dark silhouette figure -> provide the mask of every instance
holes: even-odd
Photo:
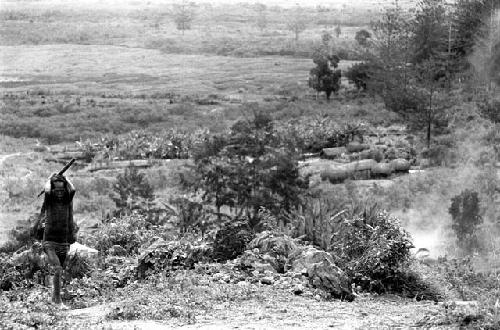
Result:
[[[58,304],[62,304],[61,295],[61,278],[70,245],[76,241],[75,237],[77,229],[73,219],[73,209],[72,202],[75,192],[73,185],[62,175],[54,174],[49,179],[44,188],[44,202],[42,206],[40,219],[44,219],[45,225],[42,244],[50,265],[54,274],[53,281],[53,287],[52,302]]]

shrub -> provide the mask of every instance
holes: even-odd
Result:
[[[178,197],[170,201],[174,207],[181,233],[185,233],[191,230],[199,230],[203,238],[207,232],[215,228],[217,220],[221,221],[222,214],[215,214],[211,207],[200,202],[183,197]]]
[[[205,244],[196,245],[185,241],[173,241],[169,242],[162,240],[158,240],[145,250],[141,254],[138,258],[137,275],[138,279],[143,279],[151,275],[165,272],[168,274],[177,270],[184,269],[194,269],[194,265],[201,261],[206,261],[210,259],[211,249],[209,245]]]
[[[402,228],[397,219],[390,217],[387,212],[380,210],[375,206],[361,210],[352,210],[345,216],[339,219],[335,225],[336,229],[332,237],[330,249],[337,258],[337,264],[343,266],[344,270],[356,284],[366,290],[378,292],[391,291],[401,291],[400,277],[408,265],[410,254],[410,248],[413,247],[409,233]]]
[[[141,202],[145,202],[152,201],[153,197],[153,189],[147,180],[144,174],[139,172],[137,168],[133,167],[128,167],[123,174],[119,174],[113,187],[115,193],[112,197],[120,213],[122,212],[129,213],[135,209],[141,209],[143,205]]]
[[[358,90],[363,90],[363,91],[367,90],[370,78],[372,73],[370,64],[363,62],[352,65],[345,73],[346,78],[347,77],[350,82],[354,83],[354,84]]]
[[[10,230],[8,233],[8,241],[0,247],[0,253],[11,253],[29,245],[29,244],[33,242],[33,238],[31,236],[31,229],[29,225],[34,219],[26,225],[22,225],[18,226],[14,229]]]
[[[500,100],[489,100],[491,101],[486,101],[479,103],[479,108],[483,116],[491,121],[495,123],[500,123]]]
[[[253,232],[249,226],[247,220],[243,221],[233,221],[227,222],[217,233],[213,245],[213,259],[220,262],[233,259],[242,254],[245,250],[247,245],[255,236]]]
[[[368,46],[368,39],[372,38],[371,37],[371,34],[367,31],[364,29],[360,29],[362,30],[357,31],[355,35],[355,39],[358,43],[360,45],[364,47]]]
[[[73,279],[80,279],[91,274],[92,270],[93,270],[92,263],[88,258],[81,255],[77,253],[69,255],[66,260],[66,266],[64,274],[67,282]]]
[[[321,197],[309,197],[305,200],[303,208],[299,211],[291,212],[286,215],[287,221],[290,225],[292,229],[292,235],[296,237],[304,237],[305,240],[325,250],[329,249],[331,238],[335,230],[334,225],[335,219],[342,214],[347,201],[338,198]]]
[[[478,193],[467,189],[452,198],[449,212],[452,217],[452,228],[457,237],[459,246],[465,253],[470,254],[480,249],[477,233],[478,226],[483,222],[483,220],[480,214],[480,207]]]
[[[107,254],[109,249],[115,245],[119,245],[126,250],[128,254],[138,254],[140,246],[155,236],[161,236],[162,233],[150,229],[146,229],[147,225],[145,216],[133,212],[132,214],[118,218],[114,218],[100,227],[98,231],[92,234],[88,234],[82,235],[82,239],[83,243],[93,247],[103,254]]]
[[[408,88],[404,90],[400,87],[393,86],[395,87],[386,89],[383,95],[383,99],[387,109],[396,113],[397,113],[406,119],[412,119],[414,114],[418,113],[423,111],[425,103],[424,96],[418,91],[416,89]],[[411,121],[414,127],[418,127],[422,125],[422,123],[417,121]]]
[[[15,267],[12,263],[10,259],[10,255],[4,253],[0,253],[0,291],[7,291],[12,290],[25,285],[25,278],[20,270]]]

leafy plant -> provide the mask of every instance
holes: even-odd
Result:
[[[249,226],[247,221],[230,221],[225,224],[216,234],[213,244],[213,256],[214,260],[221,262],[235,258],[244,252],[248,243],[254,238],[254,234]]]
[[[31,228],[28,226],[19,226],[13,229],[8,232],[8,239],[0,248],[0,253],[9,253],[14,252],[22,248],[27,246],[34,241],[31,235]]]
[[[64,274],[67,282],[73,279],[80,279],[86,276],[89,276],[93,269],[92,262],[86,257],[78,253],[74,253],[76,254],[69,255],[66,260],[66,265]]]
[[[205,244],[198,244],[180,240],[168,242],[163,240],[158,240],[142,252],[138,259],[138,263],[136,269],[138,278],[143,279],[151,275],[156,275],[159,273],[164,273],[169,274],[180,269],[194,269],[194,266],[197,262],[210,260],[211,249],[209,245]]]
[[[351,209],[350,212],[337,220],[336,229],[331,239],[331,253],[338,258],[338,265],[342,265],[344,269],[354,282],[366,290],[378,292],[402,290],[397,286],[399,282],[399,277],[407,267],[410,256],[410,250],[413,246],[410,235],[402,228],[397,219],[393,218],[385,211],[381,211],[375,206]]]
[[[97,249],[101,254],[106,255],[111,248],[115,245],[119,245],[126,250],[128,254],[137,254],[141,246],[149,240],[156,236],[161,236],[165,235],[162,231],[154,228],[148,229],[146,217],[140,214],[132,213],[132,214],[112,219],[102,225],[99,230],[92,234],[86,234],[82,235],[82,242]]]
[[[144,174],[139,172],[137,168],[133,167],[128,167],[123,174],[119,174],[113,187],[115,193],[112,198],[118,208],[118,212],[130,213],[133,209],[141,209],[144,205],[140,202],[151,202],[153,199],[153,188],[151,187]]]

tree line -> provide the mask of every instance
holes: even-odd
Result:
[[[361,90],[381,95],[388,109],[400,114],[410,122],[412,126],[425,128],[428,148],[431,141],[431,128],[442,123],[444,110],[452,105],[449,91],[455,86],[469,86],[476,95],[483,95],[491,100],[500,81],[500,0],[458,0],[453,5],[444,0],[420,0],[414,10],[407,11],[400,7],[397,2],[391,7],[384,11],[380,19],[371,24],[372,33],[365,33],[357,35],[358,42],[362,47],[363,62],[353,66],[346,75]]]

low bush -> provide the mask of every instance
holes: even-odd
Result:
[[[464,301],[475,301],[478,303],[476,312],[477,316],[471,320],[469,315],[462,315],[463,321],[469,322],[474,321],[474,328],[487,329],[498,329],[500,326],[500,321],[498,317],[498,299],[500,292],[500,282],[497,273],[493,271],[489,273],[479,273],[474,270],[473,261],[469,256],[464,258],[447,260],[442,261],[439,267],[441,274],[449,285],[449,289],[458,293],[458,298]]]
[[[345,72],[345,76],[347,77],[350,82],[354,83],[354,84],[358,90],[363,91],[367,90],[369,85],[369,81],[372,74],[372,69],[370,64],[362,62],[363,63],[358,63],[353,65]]]
[[[143,204],[152,201],[153,197],[153,189],[149,183],[144,173],[139,172],[136,167],[128,167],[123,174],[118,175],[113,186],[114,193],[111,197],[115,203],[119,213],[129,213],[134,210],[142,209]]]
[[[78,252],[67,257],[66,262],[65,270],[64,274],[66,281],[70,281],[72,279],[81,279],[87,276],[89,276],[94,268],[92,262],[89,258],[79,254]]]
[[[147,229],[147,223],[144,216],[133,212],[132,214],[118,218],[114,218],[105,223],[94,233],[81,234],[82,241],[83,243],[96,249],[103,255],[107,255],[109,251],[114,245],[118,245],[125,249],[126,252],[131,255],[137,254],[141,245],[147,242],[156,236],[163,236],[166,234],[162,234],[161,229]]]
[[[182,240],[168,242],[163,240],[158,240],[142,252],[138,259],[138,264],[136,270],[137,278],[142,279],[146,278],[151,275],[164,274],[169,274],[180,269],[194,269],[195,264],[201,261],[209,261],[212,252],[210,246],[206,244],[193,244]]]
[[[413,246],[410,235],[402,228],[397,219],[390,216],[387,212],[379,210],[375,205],[359,210],[354,209],[337,220],[331,242],[330,250],[337,259],[337,264],[342,267],[354,282],[365,290],[377,292],[398,292],[402,290],[401,284],[405,282],[401,277],[407,268],[410,257],[410,250]]]
[[[28,223],[24,225],[19,225],[13,229],[8,232],[8,238],[7,242],[0,247],[0,253],[11,253],[28,246],[33,242],[33,238],[31,236],[31,229],[29,225],[29,220]],[[32,217],[32,222],[34,219]]]
[[[15,265],[10,261],[10,254],[0,253],[0,291],[6,291],[13,290],[26,285],[25,278],[20,270],[16,269]]]
[[[489,101],[484,101],[480,103],[479,104],[479,108],[482,115],[483,116],[489,120],[494,123],[500,123],[500,100],[487,100]]]
[[[395,88],[386,89],[383,95],[383,99],[387,109],[400,115],[406,119],[411,119],[415,113],[422,112],[424,108],[425,102],[424,95],[415,89],[409,88],[404,90],[400,87],[393,86]],[[415,122],[414,120],[410,120],[411,124]]]
[[[225,224],[216,234],[213,244],[213,259],[219,262],[222,262],[233,259],[242,254],[245,250],[248,243],[253,239],[255,235],[251,229],[247,221],[230,221]]]

